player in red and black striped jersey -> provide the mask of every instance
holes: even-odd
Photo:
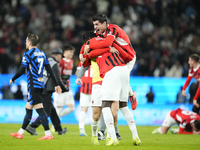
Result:
[[[186,81],[183,87],[182,92],[183,96],[187,96],[185,92],[185,91],[188,86],[190,82],[193,77],[195,78],[198,84],[198,88],[195,95],[193,99],[193,108],[192,110],[198,114],[199,114],[200,106],[200,100],[198,99],[200,95],[200,81],[199,83],[200,79],[200,66],[199,62],[200,58],[199,55],[195,54],[193,54],[189,56],[189,58],[188,62],[190,66],[190,68],[188,76]]]
[[[132,113],[130,111],[127,106],[128,96],[129,74],[128,69],[124,62],[122,58],[123,53],[122,53],[121,54],[119,49],[119,54],[114,54],[110,52],[110,48],[106,49],[104,49],[98,50],[96,49],[89,52],[89,57],[91,58],[96,57],[96,60],[98,64],[100,72],[100,76],[103,77],[102,87],[101,91],[102,107],[102,111],[106,126],[107,126],[108,131],[107,138],[111,138],[110,139],[106,144],[106,146],[114,145],[118,145],[119,143],[115,133],[114,124],[116,125],[117,123],[117,117],[119,107],[121,108],[120,109],[124,115],[131,130],[133,138],[133,141],[134,145],[138,145],[142,144],[138,136],[137,131]],[[89,39],[89,43],[100,43],[101,38],[97,37],[90,40]],[[111,110],[112,108],[112,112],[111,114]],[[102,54],[100,53],[105,52]]]
[[[84,129],[85,123],[86,113],[88,109],[89,106],[90,108],[92,101],[91,93],[92,89],[92,70],[91,65],[87,71],[86,71],[84,75],[81,79],[82,85],[81,83],[80,94],[80,101],[81,111],[79,117],[79,130],[80,136],[85,136],[87,135],[85,131],[85,127]],[[81,67],[81,62],[80,62],[77,68],[76,75],[78,75],[78,73]]]
[[[136,59],[136,53],[133,48],[130,41],[128,36],[119,26],[112,24],[107,24],[107,16],[103,14],[98,14],[93,17],[93,21],[95,32],[96,30],[96,35],[100,37],[105,38],[105,40],[98,44],[91,43],[87,46],[86,44],[85,49],[85,53],[86,53],[91,49],[96,49],[107,48],[111,46],[114,43],[121,47],[131,58],[131,60],[125,59],[126,66],[128,67],[129,73],[129,75],[135,63]],[[133,110],[135,110],[137,106],[136,95],[135,97],[134,91],[132,91],[130,84],[129,86],[129,99],[131,102],[131,106]]]
[[[172,133],[185,134],[200,134],[200,116],[196,113],[189,111],[178,108],[178,109],[168,112],[166,116],[164,121],[163,122],[161,127],[156,129],[151,133],[154,134],[166,134],[170,127],[174,125],[174,124],[178,124],[179,125],[179,129],[177,130],[173,130]]]

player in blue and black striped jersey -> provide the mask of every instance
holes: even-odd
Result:
[[[28,93],[28,100],[26,106],[26,113],[21,129],[16,133],[11,133],[12,136],[16,138],[22,139],[23,137],[24,132],[30,121],[32,117],[32,113],[33,107],[34,107],[39,115],[40,119],[41,122],[45,130],[45,134],[42,138],[38,138],[38,140],[49,139],[53,139],[53,137],[49,129],[49,125],[48,118],[45,111],[44,111],[42,103],[42,92],[44,88],[43,73],[43,71],[44,67],[45,67],[52,77],[53,80],[56,86],[55,87],[55,91],[60,94],[62,90],[61,89],[52,71],[46,56],[44,52],[40,50],[36,47],[37,44],[39,39],[37,35],[29,33],[26,40],[26,49],[28,49],[28,51],[24,53],[21,66],[17,73],[16,73],[12,79],[10,79],[10,84],[11,84],[27,70]]]

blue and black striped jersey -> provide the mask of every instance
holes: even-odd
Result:
[[[28,89],[37,88],[44,88],[43,71],[45,65],[49,64],[48,60],[44,52],[38,49],[39,48],[34,48],[29,50],[23,54],[22,63],[22,67],[28,68],[27,69],[27,77]]]

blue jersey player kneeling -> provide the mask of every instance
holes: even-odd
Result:
[[[38,49],[36,46],[39,40],[39,38],[37,35],[29,33],[26,39],[26,49],[28,49],[28,51],[23,54],[23,56],[21,66],[17,73],[16,73],[12,79],[10,79],[10,85],[19,77],[25,72],[25,68],[27,71],[28,95],[28,99],[27,103],[25,107],[26,109],[26,113],[22,126],[18,132],[16,133],[11,133],[11,136],[16,137],[14,138],[22,139],[23,137],[24,132],[30,121],[32,117],[33,106],[34,107],[39,115],[40,119],[45,131],[45,135],[41,138],[38,138],[38,140],[42,140],[49,139],[47,140],[53,139],[53,137],[49,128],[49,123],[48,118],[45,111],[44,111],[42,103],[42,97],[41,97],[43,89],[44,89],[43,72],[44,66],[48,72],[52,77],[56,86],[55,85],[55,90],[59,95],[62,91],[51,69],[50,65],[46,56],[44,52]]]

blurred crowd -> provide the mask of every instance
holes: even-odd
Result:
[[[200,54],[200,9],[198,8],[200,5],[200,1],[196,0],[0,0],[0,73],[15,73],[20,66],[22,54],[25,52],[25,40],[28,33],[31,32],[39,35],[40,39],[39,48],[49,55],[54,48],[58,47],[62,48],[64,45],[71,44],[75,46],[76,50],[74,58],[76,67],[78,64],[78,54],[83,43],[82,36],[86,31],[93,30],[92,17],[98,13],[103,13],[107,15],[110,23],[118,24],[128,35],[134,48],[137,53],[137,61],[130,75],[139,76],[161,76],[178,77],[187,76],[188,72],[188,56],[193,53]]]

